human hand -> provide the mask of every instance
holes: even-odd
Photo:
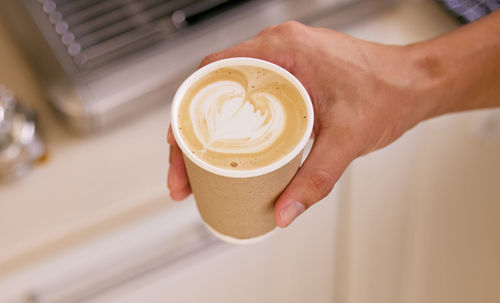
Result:
[[[232,57],[254,57],[278,64],[296,76],[302,83],[311,97],[315,112],[315,121],[313,133],[315,140],[309,156],[277,201],[274,212],[276,224],[284,228],[306,209],[329,194],[349,163],[357,157],[386,146],[427,116],[431,110],[429,104],[423,101],[423,94],[426,90],[424,78],[426,73],[426,66],[417,60],[409,60],[410,56],[406,47],[390,46],[367,42],[327,29],[308,27],[295,22],[288,22],[280,25],[267,28],[254,38],[226,50],[206,56],[200,66],[222,59]],[[169,128],[168,141],[170,145],[170,166],[168,176],[168,187],[173,200],[182,200],[191,193],[181,152]]]

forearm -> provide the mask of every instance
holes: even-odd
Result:
[[[428,112],[424,119],[451,112],[500,106],[500,10],[484,18],[441,37],[421,43],[408,46],[409,51],[423,76],[424,88],[424,97],[428,103]]]

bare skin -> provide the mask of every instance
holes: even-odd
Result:
[[[391,46],[363,41],[332,30],[308,27],[296,22],[290,22],[267,28],[254,38],[226,50],[206,56],[199,67],[220,59],[232,57],[254,57],[276,63],[294,74],[304,85],[312,99],[316,117],[313,134],[315,138],[311,153],[294,178],[279,198],[275,206],[275,222],[281,227],[286,227],[299,215],[309,207],[329,194],[346,168],[355,158],[386,146],[420,122],[446,113],[500,106],[500,10],[482,19],[436,39],[405,46]],[[181,153],[169,129],[168,140],[170,147],[170,166],[168,176],[168,187],[173,200],[182,200],[191,193]]]

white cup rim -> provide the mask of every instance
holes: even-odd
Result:
[[[274,171],[284,166],[296,157],[304,148],[311,135],[314,121],[314,112],[311,100],[306,90],[299,80],[289,72],[283,68],[273,63],[261,59],[242,57],[236,57],[219,60],[209,64],[199,69],[189,76],[179,87],[174,97],[171,109],[171,125],[174,137],[183,153],[194,163],[205,170],[217,175],[235,178],[244,178],[260,176]],[[296,87],[303,99],[306,106],[308,120],[305,132],[302,138],[292,151],[277,161],[265,166],[248,170],[233,170],[217,167],[203,161],[192,153],[183,139],[178,128],[178,112],[180,104],[187,90],[198,80],[212,71],[220,68],[232,66],[241,66],[250,65],[265,68],[274,71],[285,78]]]

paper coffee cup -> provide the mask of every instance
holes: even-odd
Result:
[[[263,60],[251,58],[231,58],[217,61],[207,65],[196,71],[183,82],[175,94],[171,110],[171,125],[173,133],[178,145],[183,153],[189,180],[200,214],[210,231],[219,238],[227,242],[237,244],[254,243],[266,237],[276,226],[274,218],[274,206],[277,199],[295,175],[300,165],[303,151],[312,131],[314,118],[313,108],[310,98],[302,84],[289,72],[277,65]],[[207,74],[218,69],[233,66],[253,66],[267,69],[281,76],[297,89],[301,96],[307,111],[307,123],[305,131],[300,140],[288,154],[269,165],[247,170],[235,170],[222,168],[209,164],[192,153],[181,135],[179,128],[179,107],[190,87]]]

